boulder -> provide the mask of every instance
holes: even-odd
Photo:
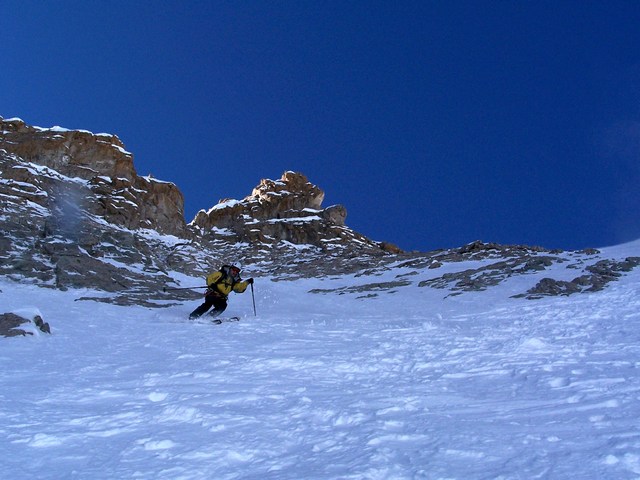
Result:
[[[33,333],[18,327],[33,322],[40,331],[50,334],[51,332],[49,324],[43,321],[43,320],[38,314],[31,320],[25,318],[13,313],[0,314],[0,336],[8,337],[33,335]]]

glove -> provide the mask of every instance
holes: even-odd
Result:
[[[254,283],[254,279],[252,278],[250,278],[246,280],[247,284],[252,284]]]

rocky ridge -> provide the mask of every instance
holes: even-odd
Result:
[[[245,200],[225,200],[207,211],[201,211],[189,225],[183,216],[183,195],[173,183],[138,176],[133,165],[133,156],[116,136],[54,127],[46,129],[27,125],[20,119],[0,119],[0,224],[4,233],[0,239],[0,274],[19,281],[31,281],[53,288],[92,288],[118,294],[109,301],[155,305],[167,297],[160,287],[176,283],[168,273],[175,270],[188,275],[200,276],[223,263],[239,263],[256,273],[276,273],[279,278],[355,271],[372,259],[384,259],[397,249],[369,239],[345,226],[346,209],[340,205],[322,209],[323,192],[299,173],[286,172],[280,180],[263,180]],[[189,296],[188,291],[173,296]],[[323,257],[323,262],[309,261]]]
[[[390,253],[401,251],[386,243],[375,242],[345,226],[347,212],[345,207],[338,205],[322,208],[324,193],[319,187],[308,181],[307,177],[300,173],[288,171],[278,180],[263,179],[250,195],[241,200],[224,199],[207,211],[201,210],[189,225],[200,237],[212,240],[222,239],[248,243],[252,245],[275,246],[285,243],[296,245],[310,245],[327,252],[336,249],[380,251]]]
[[[359,286],[313,293],[353,293],[365,297],[376,296],[409,286],[443,289],[445,297],[500,286],[515,276],[525,276],[533,282],[529,290],[513,294],[533,299],[548,295],[566,295],[601,288],[640,263],[637,258],[605,260],[594,250],[575,252],[552,251],[537,247],[507,246],[477,241],[463,247],[429,252],[404,252],[392,245],[372,240],[344,225],[348,211],[340,204],[323,208],[324,192],[299,172],[285,172],[279,180],[264,179],[242,200],[225,199],[207,210],[201,210],[189,224],[184,219],[183,196],[175,184],[137,175],[131,155],[117,136],[54,127],[46,129],[28,125],[20,119],[0,119],[0,228],[0,274],[15,281],[30,282],[52,288],[86,288],[109,295],[92,294],[84,299],[151,306],[168,306],[174,302],[198,297],[199,293],[184,290],[168,293],[161,288],[179,286],[175,273],[198,277],[224,263],[239,263],[254,276],[268,276],[274,280],[289,280],[302,277],[351,274],[366,280]],[[545,270],[562,263],[576,276],[573,280],[544,278]],[[403,272],[392,282],[375,282],[375,278],[393,269]]]
[[[53,195],[48,204],[54,209],[64,213],[65,209],[76,208],[101,218],[111,224],[129,229],[150,228],[162,233],[184,236],[187,232],[183,208],[183,196],[175,184],[137,175],[133,163],[133,155],[124,149],[124,145],[117,136],[108,134],[93,134],[87,131],[66,129],[59,127],[45,129],[27,125],[19,119],[4,120],[0,119],[0,149],[5,151],[3,162],[3,178],[12,180],[17,184],[28,184],[32,187],[25,198],[38,203],[42,195]]]

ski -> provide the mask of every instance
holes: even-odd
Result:
[[[204,315],[198,318],[190,318],[191,323],[208,324],[212,323],[215,324],[219,324],[232,322],[236,322],[240,321],[240,316],[224,317],[213,317],[210,315]]]
[[[231,317],[219,318],[214,318],[210,321],[214,324],[219,324],[231,322],[236,322],[240,320],[240,317],[236,316]]]

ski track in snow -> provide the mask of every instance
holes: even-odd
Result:
[[[77,300],[84,292],[62,292],[0,282],[2,312],[39,313],[51,323],[53,334],[0,340],[0,451],[0,478],[39,479],[523,479],[544,478],[615,479],[640,478],[640,276],[632,272],[600,293],[531,301],[505,298],[498,289],[442,300],[443,291],[409,287],[365,301],[350,295],[317,295],[306,293],[313,288],[344,284],[348,279],[271,282],[263,278],[256,281],[257,318],[253,316],[250,294],[232,296],[228,313],[243,315],[241,322],[210,325],[183,320],[198,302],[167,309],[127,308]]]

